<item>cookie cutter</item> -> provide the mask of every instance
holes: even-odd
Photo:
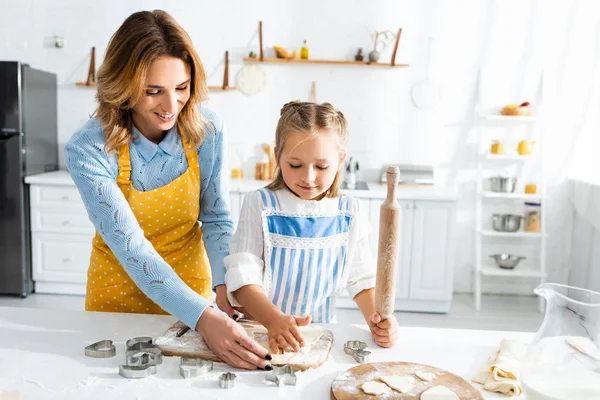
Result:
[[[126,354],[126,365],[131,366],[158,365],[162,363],[162,350],[154,344],[145,342],[137,342],[127,349]]]
[[[213,362],[211,361],[194,358],[181,357],[180,365],[179,367],[180,375],[185,379],[194,378],[205,374],[213,370]]]
[[[288,365],[282,366],[272,366],[273,370],[267,372],[266,376],[266,380],[277,384],[277,386],[281,387],[285,385],[290,385],[295,386],[297,382],[297,378],[296,373],[298,370]]]
[[[145,378],[152,375],[156,374],[157,370],[156,365],[151,365],[147,364],[145,365],[141,365],[137,366],[131,365],[119,365],[119,375],[125,378],[132,379],[138,379]]]
[[[89,357],[100,358],[108,358],[116,356],[116,349],[113,344],[112,340],[101,340],[85,347],[85,355]]]
[[[126,348],[128,349],[134,345],[134,344],[143,342],[147,343],[152,344],[152,337],[135,337],[128,340],[127,340],[126,344]]]
[[[236,375],[233,373],[228,372],[220,375],[219,380],[219,384],[221,388],[227,389],[234,388],[235,386]]]
[[[345,353],[352,356],[358,363],[362,364],[368,362],[370,357],[371,352],[366,350],[367,346],[366,342],[359,341],[353,340],[354,341],[349,341],[345,343],[344,348]]]

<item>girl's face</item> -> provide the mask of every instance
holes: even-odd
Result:
[[[337,134],[329,130],[321,130],[315,135],[302,132],[292,132],[288,134],[279,159],[283,179],[289,189],[302,200],[319,200],[323,198],[335,179],[336,174],[341,168],[345,154],[340,154]]]
[[[191,78],[190,67],[181,59],[168,56],[163,56],[154,61],[149,68],[145,85],[145,94],[139,102],[134,106],[132,115],[135,126],[143,135],[153,142],[158,143],[163,139],[164,133],[175,125],[179,114],[187,102],[190,96],[190,82]]]

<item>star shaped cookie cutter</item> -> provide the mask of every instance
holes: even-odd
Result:
[[[367,346],[366,342],[358,341],[347,341],[344,346],[344,352],[347,354],[352,356],[358,363],[362,364],[368,362],[370,357],[371,352],[366,350]]]
[[[288,365],[281,366],[277,366],[273,365],[273,370],[267,372],[266,376],[266,380],[277,384],[277,386],[281,387],[285,385],[290,385],[295,386],[297,382],[297,378],[296,373],[298,370]]]

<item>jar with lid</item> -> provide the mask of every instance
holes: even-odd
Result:
[[[525,216],[524,220],[525,224],[525,231],[530,232],[541,232],[541,203],[537,202],[525,202]]]

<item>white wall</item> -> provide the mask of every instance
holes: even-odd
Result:
[[[171,13],[190,34],[209,74],[209,84],[218,85],[222,78],[222,58],[225,50],[231,51],[230,80],[235,83],[235,74],[243,64],[241,58],[258,42],[257,31],[258,21],[263,20],[265,48],[269,56],[272,44],[299,49],[303,39],[307,39],[311,58],[350,59],[359,46],[368,52],[371,45],[370,33],[375,29],[403,30],[396,62],[410,64],[409,68],[362,68],[346,66],[292,65],[264,64],[268,82],[267,88],[256,96],[248,97],[238,92],[211,93],[210,104],[225,116],[232,153],[239,149],[251,167],[258,143],[272,141],[280,107],[291,99],[308,99],[311,81],[317,81],[317,100],[331,102],[345,113],[351,126],[350,152],[365,167],[378,169],[383,161],[434,163],[439,184],[460,185],[462,196],[459,206],[458,246],[455,285],[456,291],[470,291],[472,283],[470,265],[473,253],[474,167],[474,134],[468,123],[473,113],[478,69],[484,63],[486,67],[481,89],[483,103],[488,106],[534,99],[540,72],[540,34],[535,18],[538,1],[502,1],[456,0],[451,2],[430,0],[320,1],[315,0],[229,1],[216,2],[204,0],[154,1],[26,0],[18,1],[0,0],[0,59],[20,60],[38,68],[56,72],[59,80],[59,142],[63,145],[94,109],[94,89],[75,87],[75,81],[86,80],[90,47],[96,46],[98,67],[111,35],[129,14],[140,9],[162,8]],[[428,36],[436,36],[432,59],[432,74],[443,90],[442,102],[438,112],[425,112],[415,108],[410,101],[410,85],[425,77]],[[531,293],[532,284],[503,280],[483,287],[488,291]],[[549,258],[551,277],[564,277],[564,251]],[[64,36],[64,48],[58,49],[45,44],[52,35]],[[383,60],[390,60],[391,44],[382,55]]]

